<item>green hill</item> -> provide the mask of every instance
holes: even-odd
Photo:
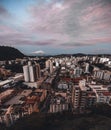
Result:
[[[31,115],[27,117],[23,118],[19,120],[12,126],[4,130],[111,130],[111,106],[110,106],[106,104],[97,104],[92,108],[92,112],[90,114],[74,115],[70,112],[65,112],[52,114],[48,113],[34,113]]]
[[[47,115],[45,114],[35,113],[30,116],[31,117],[24,118],[18,121],[11,127],[6,130],[111,130],[111,118],[105,116],[95,115],[84,116],[84,115],[80,117],[70,116],[69,116],[66,114],[47,114]]]
[[[0,60],[13,60],[17,58],[23,58],[24,56],[24,54],[23,54],[18,50],[16,48],[5,46],[0,46]]]

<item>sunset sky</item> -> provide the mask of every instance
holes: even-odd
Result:
[[[21,51],[26,54],[38,53],[53,54],[86,53],[95,53],[93,54],[102,53],[111,53],[111,0],[0,0],[0,45],[4,45],[13,46],[17,48]]]

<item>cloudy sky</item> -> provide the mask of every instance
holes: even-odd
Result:
[[[111,53],[111,0],[0,0],[0,45],[7,45],[16,47],[24,53],[27,54],[42,52],[46,54],[77,53]]]

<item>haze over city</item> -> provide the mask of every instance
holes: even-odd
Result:
[[[45,54],[60,54],[67,53],[65,54],[74,53],[91,53],[95,54],[102,53],[111,53],[111,12],[111,0],[0,0],[0,45],[13,46],[15,47],[25,54],[36,54],[40,53]]]

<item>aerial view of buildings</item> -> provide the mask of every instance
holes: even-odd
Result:
[[[98,56],[63,56],[59,57],[45,57],[21,59],[19,64],[22,64],[22,73],[16,73],[14,74],[11,72],[13,76],[9,75],[6,80],[0,81],[0,123],[4,123],[7,127],[15,123],[17,120],[33,113],[33,112],[52,113],[56,113],[66,111],[70,111],[74,114],[79,114],[88,113],[93,106],[98,103],[105,103],[111,106],[111,84],[110,86],[111,78],[111,57],[107,56],[100,57]],[[38,61],[44,58],[45,59],[43,63],[45,67],[41,67]],[[5,69],[5,62],[1,61],[1,70]],[[13,64],[17,62],[14,59]],[[1,71],[1,74],[5,72]],[[12,61],[7,61],[10,62]]]
[[[111,0],[0,0],[0,130],[66,130],[111,130]]]

